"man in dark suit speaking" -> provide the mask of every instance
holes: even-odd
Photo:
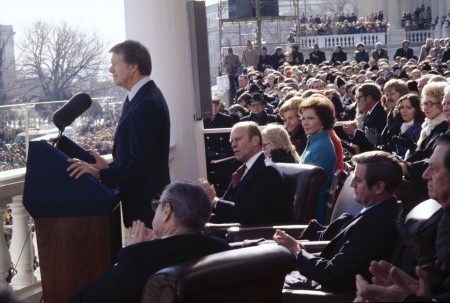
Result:
[[[283,179],[280,173],[276,168],[265,163],[265,157],[262,151],[262,137],[260,132],[256,123],[248,121],[235,124],[231,130],[230,139],[230,143],[237,160],[242,163],[236,172],[232,174],[230,185],[221,199],[217,198],[214,188],[204,179],[202,185],[207,192],[214,207],[214,222],[237,222],[247,224],[263,224],[278,223],[283,221],[287,206],[282,204],[283,198]]]
[[[301,244],[281,230],[277,230],[273,239],[279,244],[288,248],[296,257],[299,272],[308,279],[293,283],[295,288],[317,289],[320,285],[323,290],[341,292],[353,292],[355,288],[355,274],[359,273],[365,277],[369,277],[368,266],[371,261],[389,257],[393,246],[397,238],[396,223],[401,212],[401,206],[392,195],[401,182],[403,173],[400,163],[393,155],[380,151],[371,151],[354,156],[351,161],[356,165],[354,177],[351,184],[355,192],[355,200],[364,206],[363,210],[353,217],[345,213],[326,227],[321,226],[317,223],[311,223],[302,235],[302,239],[312,240],[331,241],[324,248],[319,256],[308,253]]]
[[[92,165],[77,159],[69,159],[71,165],[67,168],[71,176],[77,178],[86,173],[92,175],[109,187],[119,187],[121,197],[124,223],[126,227],[130,227],[133,221],[139,219],[150,227],[154,213],[151,208],[151,201],[160,195],[163,189],[170,181],[168,160],[170,139],[170,123],[168,107],[162,93],[150,77],[152,67],[150,54],[144,46],[136,41],[127,40],[115,46],[109,51],[112,53],[110,70],[115,84],[126,89],[128,94],[123,106],[122,113],[114,135],[113,156],[114,162],[110,165],[96,153],[92,152],[97,162]]]
[[[186,181],[176,181],[169,185],[164,191],[160,199],[152,202],[155,212],[152,230],[145,227],[141,221],[134,221],[132,227],[128,231],[128,242],[126,247],[119,251],[116,264],[105,272],[93,282],[80,289],[68,302],[73,303],[88,303],[139,302],[139,298],[143,288],[149,276],[163,268],[214,253],[229,249],[228,243],[221,239],[204,236],[200,233],[209,219],[211,212],[211,204],[203,189],[199,186]]]

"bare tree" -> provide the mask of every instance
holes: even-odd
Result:
[[[0,38],[0,104],[4,104],[6,102],[7,96],[4,79],[3,77],[5,72],[8,67],[6,66],[5,57],[6,49],[10,39],[11,39],[14,33],[12,33],[7,35],[5,39]]]
[[[334,1],[330,1],[330,4],[328,8],[330,12],[338,16],[340,16],[345,15],[343,14],[350,11],[352,12],[356,15],[358,15],[358,1],[356,0],[332,0]]]
[[[87,34],[71,27],[65,23],[57,25],[53,25],[40,21],[36,22],[26,31],[24,40],[21,46],[22,54],[21,65],[23,77],[23,81],[27,82],[28,91],[39,89],[44,97],[48,100],[59,100],[68,98],[79,89],[96,78],[103,61],[104,46],[100,39],[94,34]]]

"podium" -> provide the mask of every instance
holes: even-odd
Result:
[[[114,264],[117,253],[121,247],[121,224],[118,192],[111,190],[89,175],[84,175],[77,179],[70,177],[67,168],[70,164],[66,160],[74,157],[93,163],[93,158],[90,154],[66,137],[62,136],[55,147],[45,141],[30,141],[23,198],[25,208],[34,219],[36,230],[44,303],[59,303],[64,302],[82,286],[94,280],[103,272]]]

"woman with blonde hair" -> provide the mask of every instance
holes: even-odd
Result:
[[[297,163],[299,160],[299,156],[296,151],[295,147],[290,141],[288,133],[282,126],[274,124],[270,124],[261,132],[263,145],[262,143],[263,150],[267,158],[276,163]]]

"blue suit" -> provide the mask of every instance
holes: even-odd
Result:
[[[331,185],[332,180],[337,159],[335,151],[327,130],[323,130],[315,134],[308,136],[306,147],[300,158],[300,164],[311,164],[325,169],[327,173],[327,182],[321,186],[316,208],[316,218],[320,223],[324,223],[325,217],[325,211],[326,201],[328,197],[328,191]]]
[[[162,93],[153,81],[148,81],[136,94],[128,105],[124,107],[116,132],[114,140],[113,153],[114,162],[107,168],[100,171],[100,180],[109,187],[119,187],[121,196],[124,224],[128,227],[132,225],[132,221],[138,219],[144,222],[146,226],[150,226],[154,215],[151,206],[151,200],[158,197],[162,192],[165,186],[170,183],[168,159],[169,155],[170,133],[170,123],[168,107]]]

